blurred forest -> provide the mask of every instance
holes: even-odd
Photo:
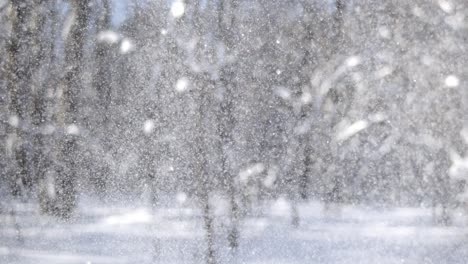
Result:
[[[224,196],[230,205],[230,245],[236,247],[239,221],[260,202],[284,196],[295,204],[305,200],[319,200],[327,206],[339,204],[369,204],[377,206],[420,206],[433,208],[436,223],[450,224],[452,209],[466,207],[465,180],[468,176],[468,110],[467,69],[468,3],[463,0],[384,0],[291,0],[279,1],[257,0],[158,0],[129,2],[122,23],[113,23],[114,4],[112,0],[1,0],[0,5],[0,199],[20,199],[39,203],[42,213],[70,219],[82,193],[112,200],[149,192],[149,203],[157,207],[160,195],[183,192],[203,209],[206,230],[211,230],[210,196],[215,194]],[[292,206],[292,224],[299,225],[301,218]]]

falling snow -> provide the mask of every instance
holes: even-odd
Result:
[[[364,263],[467,263],[468,251],[468,109],[467,68],[468,1],[464,0],[191,0],[83,0],[25,1],[0,0],[0,264],[57,263],[144,263]]]

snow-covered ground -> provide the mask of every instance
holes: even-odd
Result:
[[[464,215],[456,215],[454,224],[448,228],[432,224],[431,210],[415,208],[377,209],[353,206],[346,206],[339,210],[324,211],[323,205],[315,202],[299,205],[300,226],[296,228],[290,225],[290,205],[284,198],[261,205],[256,211],[256,215],[251,215],[243,219],[240,246],[236,252],[230,252],[226,238],[228,222],[221,202],[215,207],[216,255],[219,263],[415,263],[468,263],[468,230],[463,224]],[[74,220],[66,222],[38,214],[36,206],[31,204],[15,204],[14,213],[4,205],[0,220],[0,264],[16,263],[20,264],[91,263],[204,263],[205,244],[202,218],[199,211],[193,205],[179,204],[152,209],[138,205],[112,205],[82,200]]]

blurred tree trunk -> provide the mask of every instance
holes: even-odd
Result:
[[[33,35],[33,40],[38,51],[32,65],[37,69],[41,68],[41,64],[48,63],[44,68],[49,69],[44,73],[46,82],[33,82],[33,105],[32,116],[33,132],[34,136],[32,142],[34,149],[32,160],[33,172],[35,175],[35,179],[39,184],[45,178],[45,174],[50,164],[48,144],[51,140],[46,136],[45,129],[46,122],[50,122],[47,112],[49,103],[47,99],[47,89],[51,89],[47,80],[54,78],[51,69],[53,67],[52,60],[54,57],[56,32],[57,6],[56,1],[46,1],[36,0],[37,6],[40,10],[36,21],[37,27]],[[46,26],[50,25],[50,31]],[[37,187],[41,189],[41,183]],[[41,76],[36,77],[41,79]]]
[[[207,73],[202,71],[200,72],[193,72],[194,80],[196,84],[195,89],[193,93],[196,104],[195,130],[194,151],[195,159],[194,170],[197,181],[197,195],[200,200],[203,216],[205,232],[206,246],[205,259],[207,264],[213,264],[217,262],[216,260],[214,246],[214,228],[213,224],[214,218],[211,211],[211,207],[209,202],[210,194],[212,190],[212,182],[208,170],[208,154],[207,133],[207,129],[205,125],[206,119],[210,104],[208,96],[209,88],[211,81],[211,76]],[[202,64],[204,58],[203,49],[203,35],[207,29],[203,27],[206,25],[204,14],[199,1],[195,1],[192,3],[193,13],[193,25],[195,29],[194,34],[200,42],[195,51],[193,56],[194,64]]]
[[[76,204],[76,184],[78,169],[76,162],[79,154],[78,149],[78,137],[80,130],[79,119],[79,93],[82,88],[82,76],[84,65],[84,48],[90,10],[90,0],[76,0],[70,2],[71,11],[68,18],[69,28],[65,35],[64,43],[65,47],[65,74],[60,85],[61,103],[61,108],[58,114],[58,121],[61,127],[65,130],[58,147],[58,175],[55,180],[55,198],[51,213],[60,217],[69,218]]]
[[[220,105],[220,116],[218,133],[221,139],[221,169],[223,182],[227,185],[230,207],[231,224],[228,236],[229,246],[233,249],[238,247],[239,233],[240,210],[236,193],[235,176],[232,170],[231,159],[230,154],[234,145],[233,135],[232,135],[235,124],[235,119],[233,113],[233,92],[235,89],[234,73],[233,66],[227,63],[229,62],[223,61],[223,65],[220,70],[220,75],[219,84],[222,90],[222,97]],[[235,48],[235,13],[238,4],[236,0],[221,0],[218,6],[218,23],[219,39],[225,46],[227,54],[233,53]]]
[[[333,36],[332,41],[334,45],[333,48],[332,55],[336,54],[341,49],[343,49],[342,45],[344,44],[344,28],[343,30],[344,22],[343,16],[345,8],[344,0],[336,0],[335,5],[336,9],[333,15]],[[339,171],[335,170],[333,173],[331,182],[332,188],[324,200],[332,203],[339,203],[343,202],[343,193],[344,176],[339,174],[348,173],[345,171]],[[329,94],[336,108],[339,103],[346,99],[345,98],[341,98],[341,94],[332,87]],[[337,149],[338,146],[332,146],[331,148],[332,156],[332,163],[339,167],[339,163]],[[331,128],[330,133],[339,121],[339,118],[342,117],[338,111],[335,111],[335,115],[331,123]]]
[[[310,133],[308,133],[309,136],[304,143],[305,144],[304,149],[305,147],[304,154],[304,166],[302,174],[300,175],[299,184],[299,193],[301,197],[303,200],[307,200],[309,197],[309,185],[310,179],[309,179],[311,172],[311,168],[313,164],[313,161],[311,155],[312,150],[311,152],[312,147],[310,145],[313,143],[309,142]]]
[[[38,0],[28,0],[26,1],[11,1],[10,6],[11,32],[7,52],[7,88],[9,95],[9,122],[10,126],[8,130],[8,153],[12,159],[11,172],[12,177],[11,188],[14,195],[24,194],[30,191],[35,183],[34,156],[34,151],[39,149],[34,146],[39,133],[38,129],[34,127],[37,115],[36,116],[37,109],[36,105],[41,96],[41,89],[34,78],[45,56],[43,43],[41,38],[43,33],[46,17],[43,6],[45,2]]]
[[[111,101],[111,80],[112,76],[111,65],[111,57],[112,49],[116,49],[116,44],[105,40],[102,36],[106,34],[106,31],[111,31],[111,11],[110,0],[102,0],[102,12],[99,17],[97,23],[97,35],[95,51],[96,65],[97,68],[93,78],[93,85],[97,92],[98,97],[96,107],[97,121],[100,123],[96,126],[98,137],[101,139],[103,152],[101,156],[105,157],[111,154],[111,137],[107,134],[109,129],[109,120],[110,116],[109,109]],[[110,165],[105,162],[103,164],[99,164],[98,172],[92,179],[100,194],[105,193],[106,185],[109,177],[110,169]]]
[[[335,10],[333,16],[333,30],[332,34],[333,34],[334,52],[335,53],[339,50],[343,48],[342,46],[344,43],[344,13],[346,8],[345,1],[346,0],[336,0],[335,3]]]
[[[312,88],[310,84],[310,80],[311,72],[315,69],[316,65],[314,55],[318,51],[312,50],[312,43],[315,33],[311,17],[314,13],[314,7],[309,3],[303,3],[304,10],[308,19],[305,19],[305,36],[302,40],[304,49],[304,55],[300,64],[300,74],[299,91],[296,92],[303,98],[298,98],[299,107],[298,120],[296,127],[297,136],[299,141],[299,147],[303,149],[300,156],[301,162],[303,166],[302,171],[299,176],[298,183],[299,188],[298,189],[300,197],[305,200],[308,200],[310,169],[313,162],[311,156],[312,148],[310,139],[312,135],[310,131],[312,123],[312,119],[316,113],[312,113],[311,102],[302,99],[311,94],[312,94]]]
[[[197,91],[194,92],[198,103],[198,107],[196,115],[196,132],[194,146],[195,144],[195,149],[194,153],[195,157],[195,176],[198,181],[197,192],[201,203],[203,216],[207,247],[206,256],[205,256],[207,264],[212,264],[216,263],[214,244],[214,236],[213,217],[209,200],[211,189],[211,180],[208,174],[207,165],[208,165],[206,143],[206,133],[204,126],[205,114],[207,110],[208,102],[206,98],[207,94],[205,86],[208,82],[204,75],[199,75]]]
[[[44,44],[44,52],[47,58],[45,69],[46,75],[44,82],[36,95],[34,105],[34,124],[39,133],[36,134],[35,142],[36,150],[34,158],[34,166],[36,170],[38,182],[38,198],[41,211],[46,212],[51,211],[52,205],[52,199],[50,192],[51,188],[48,176],[48,172],[53,169],[54,147],[59,139],[60,135],[58,132],[50,134],[46,133],[46,126],[55,127],[53,116],[54,112],[53,109],[57,102],[56,98],[53,96],[59,88],[60,80],[60,67],[61,61],[57,52],[56,41],[60,35],[59,26],[60,22],[59,7],[59,0],[48,1],[45,7],[45,16],[48,21],[47,25],[51,28],[49,32],[41,37]]]
[[[22,147],[24,134],[23,134],[19,125],[23,123],[27,111],[23,107],[27,105],[28,91],[25,91],[25,87],[21,85],[23,80],[26,76],[26,68],[24,64],[22,65],[21,51],[25,50],[27,30],[27,20],[28,5],[22,4],[18,1],[12,1],[10,13],[11,25],[11,35],[8,44],[7,84],[9,95],[9,120],[8,141],[9,147],[8,152],[12,159],[11,173],[12,175],[11,189],[13,195],[19,195],[24,186],[27,175],[26,166],[25,154]]]

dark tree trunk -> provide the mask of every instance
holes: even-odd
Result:
[[[35,168],[35,160],[37,153],[41,151],[41,142],[38,138],[39,133],[37,119],[44,112],[41,107],[42,93],[43,89],[34,78],[45,56],[46,49],[42,40],[46,19],[46,14],[42,7],[43,1],[26,0],[28,1],[11,1],[11,24],[12,22],[11,36],[8,43],[7,60],[7,88],[9,95],[10,126],[8,132],[12,145],[9,151],[12,159],[12,191],[14,195],[24,194],[31,191],[37,179],[37,174]]]
[[[117,48],[115,43],[108,43],[97,38],[95,49],[97,68],[93,78],[93,85],[97,92],[98,96],[95,107],[96,108],[98,127],[96,132],[101,140],[102,146],[102,155],[106,156],[110,155],[111,149],[111,137],[107,135],[109,128],[110,117],[109,109],[111,102],[111,80],[112,76],[111,63],[112,63],[111,59],[112,50]],[[103,163],[105,164],[98,164],[98,173],[91,179],[97,189],[99,194],[104,194],[106,189],[106,184],[108,180],[111,169],[109,164]],[[97,33],[100,34],[107,30],[111,30],[111,9],[109,0],[102,0],[102,13],[97,22],[98,24]]]
[[[233,91],[235,88],[234,78],[233,77],[234,73],[231,65],[224,65],[221,69],[219,84],[223,93],[220,105],[221,114],[219,122],[219,135],[221,139],[221,164],[222,176],[227,186],[230,206],[231,225],[228,235],[229,246],[233,249],[238,247],[239,233],[239,224],[240,218],[239,205],[236,196],[236,188],[234,176],[230,162],[229,152],[232,148],[234,144],[232,133],[235,125],[235,119],[233,113]],[[235,40],[233,28],[235,25],[234,12],[237,8],[237,0],[224,1],[224,0],[219,2],[218,21],[218,25],[219,39],[226,45],[228,52],[233,52]]]
[[[50,213],[63,218],[69,218],[71,215],[76,205],[76,182],[78,175],[77,159],[79,155],[78,147],[79,121],[79,93],[82,88],[82,76],[84,65],[84,47],[85,43],[90,9],[90,0],[71,1],[72,10],[69,19],[73,19],[70,29],[65,35],[65,59],[66,71],[61,84],[62,93],[60,114],[58,112],[58,120],[65,133],[61,139],[57,156],[58,161],[57,168],[57,173],[54,182],[56,192],[54,197],[48,197],[53,200]]]

